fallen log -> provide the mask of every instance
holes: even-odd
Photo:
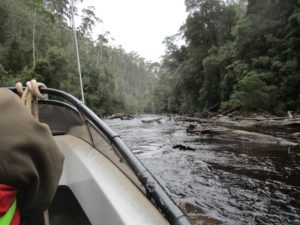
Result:
[[[214,122],[210,119],[206,119],[194,117],[182,116],[176,116],[174,120],[177,121],[191,122],[206,123],[211,123]]]
[[[225,116],[236,111],[240,109],[240,106],[236,107],[235,107],[222,112],[222,115]]]
[[[244,129],[261,128],[279,128],[283,129],[288,128],[300,128],[300,118],[296,117],[292,118],[294,119],[290,119],[287,117],[272,117],[268,118],[260,116],[252,118],[236,117],[232,117],[219,115],[215,117],[206,119],[202,118],[183,116],[179,116],[175,117],[175,121],[179,121],[193,123],[193,122],[201,124],[211,124],[215,126],[220,126],[224,127]]]
[[[218,136],[219,137],[238,141],[242,141],[256,143],[273,144],[277,144],[283,146],[296,146],[299,144],[297,143],[286,140],[282,138],[276,137],[269,135],[241,130],[232,129],[224,127],[203,127],[197,126],[196,128],[187,130],[189,133],[198,134],[204,134],[209,135],[212,137]]]
[[[131,115],[125,115],[119,119],[124,120],[131,120],[135,118]]]
[[[288,117],[284,116],[286,117],[268,117],[264,116],[250,117],[246,117],[238,116],[240,117],[236,116],[238,117],[234,117],[235,119],[240,120],[245,120],[256,121],[260,121],[277,120],[299,120],[300,118],[296,116]]]
[[[287,119],[279,121],[278,120],[274,120],[270,119],[270,120],[261,121],[254,124],[254,126],[259,127],[300,127],[300,120],[298,119]]]
[[[220,116],[222,117],[215,118],[214,123],[219,126],[240,127],[257,127],[255,128],[262,127],[260,128],[268,127],[272,128],[273,127],[300,127],[300,119],[296,118],[292,119],[288,119],[286,116],[284,119],[270,118],[264,118],[264,119],[260,117],[254,118],[242,118],[238,117],[230,118],[226,116]]]
[[[112,115],[107,117],[107,119],[116,119],[127,120],[134,119],[134,117],[132,115],[128,114],[121,113],[117,113]]]
[[[287,111],[287,112],[289,119],[293,119],[293,115],[292,115],[291,111]]]
[[[140,121],[143,123],[153,123],[154,122],[161,123],[161,121],[159,121],[163,118],[157,118],[157,119],[143,120]]]
[[[199,117],[202,118],[210,118],[214,116],[215,114],[210,111],[213,110],[218,106],[220,105],[220,102],[218,102],[218,103],[214,105],[207,109],[205,109],[201,112],[203,113],[200,113]]]

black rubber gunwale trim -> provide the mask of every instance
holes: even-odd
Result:
[[[187,217],[183,212],[169,196],[163,188],[151,173],[133,153],[121,139],[119,135],[114,131],[104,122],[90,109],[82,102],[73,96],[63,91],[47,88],[40,89],[41,93],[46,94],[58,96],[63,98],[76,107],[78,111],[91,121],[107,138],[110,142],[113,147],[118,151],[131,169],[136,175],[145,188],[147,196],[165,216],[165,217],[171,225],[192,225],[189,221]],[[9,88],[13,91],[16,92],[16,88]]]

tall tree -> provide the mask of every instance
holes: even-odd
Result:
[[[178,48],[172,38],[166,38],[167,47],[159,81],[155,102],[162,102],[165,106],[157,108],[168,111],[187,112],[199,111],[217,105],[221,106],[221,110],[226,108],[239,106],[245,111],[258,110],[266,110],[278,113],[288,109],[293,110],[299,109],[299,91],[300,85],[299,80],[299,17],[299,1],[286,1],[270,0],[266,1],[248,0],[230,0],[226,1],[216,0],[185,0],[188,15],[186,22],[180,29],[187,44]],[[217,110],[218,106],[213,108]]]
[[[82,20],[80,27],[79,25],[79,29],[81,33],[83,36],[91,38],[92,30],[93,32],[93,27],[98,23],[102,22],[102,20],[98,18],[95,14],[95,9],[93,6],[89,6],[88,8],[82,10],[81,22]]]

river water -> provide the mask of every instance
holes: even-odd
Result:
[[[144,115],[131,120],[125,120],[115,119],[106,121],[121,137],[137,156],[154,175],[170,195],[187,214],[194,225],[207,224],[273,224],[300,224],[300,152],[289,150],[285,147],[281,147],[274,145],[253,144],[224,140],[207,136],[193,135],[185,133],[188,123],[174,121],[170,118],[152,115]],[[184,150],[171,147],[178,143],[185,143],[192,147],[196,150]],[[149,120],[160,117],[162,122],[144,123],[141,120]]]

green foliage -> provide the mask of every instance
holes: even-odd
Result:
[[[265,110],[275,113],[280,113],[285,110],[300,110],[300,87],[299,83],[300,75],[300,6],[299,1],[265,1],[249,0],[247,5],[244,1],[198,0],[185,0],[186,7],[189,14],[185,23],[181,28],[182,34],[186,41],[186,45],[182,47],[176,46],[172,39],[168,39],[166,53],[162,70],[167,74],[172,74],[173,79],[165,80],[161,88],[168,87],[167,91],[159,89],[157,91],[164,94],[155,96],[157,102],[161,102],[160,108],[168,111],[175,107],[177,112],[189,112],[202,111],[216,105],[220,105],[219,111],[240,106],[243,111],[258,111]],[[176,95],[176,101],[167,101],[164,99],[172,99]],[[213,110],[219,110],[216,106]]]
[[[13,86],[16,81],[24,82],[34,78],[44,83],[51,88],[57,88],[67,91],[80,98],[80,93],[73,32],[67,24],[70,24],[70,0],[0,0],[0,86]],[[150,111],[153,110],[152,95],[156,81],[152,63],[147,62],[136,53],[127,53],[120,47],[112,47],[109,42],[113,39],[108,31],[103,34],[98,35],[98,40],[94,41],[91,35],[93,27],[97,22],[102,22],[96,16],[92,7],[83,10],[82,20],[77,32],[78,36],[79,48],[86,101],[88,105],[97,112],[103,114],[128,111],[133,112],[142,112],[146,109]],[[161,66],[154,63],[156,69]]]
[[[9,73],[14,73],[19,72],[25,67],[26,63],[26,54],[28,53],[26,47],[23,47],[20,39],[15,37],[13,39],[6,43],[6,48],[5,55],[3,58],[3,64],[7,71],[11,72]]]
[[[220,90],[218,86],[219,85],[220,75],[219,68],[220,62],[217,55],[215,55],[211,54],[203,60],[202,65],[203,63],[203,78],[204,76],[202,87],[199,92],[199,97],[201,105],[205,108],[209,107],[216,104],[220,101],[220,96],[219,92]]]
[[[288,19],[289,23],[293,26],[298,26],[300,23],[300,9],[298,9],[300,8],[296,9],[293,13]]]
[[[115,85],[111,75],[108,70],[101,68],[103,69],[97,71],[89,70],[84,69],[83,72],[86,77],[84,84],[84,92],[87,93],[86,98],[87,104],[91,106],[95,111],[103,114],[110,113],[114,113],[117,111],[116,98],[110,93],[114,93]]]
[[[267,86],[265,82],[261,79],[261,75],[254,71],[250,72],[238,82],[237,89],[231,96],[229,101],[223,105],[224,110],[226,106],[228,108],[241,107],[245,111],[254,111],[269,110],[275,105],[271,105],[276,102],[276,92],[278,88],[274,86]]]
[[[181,33],[165,38],[166,53],[161,64],[148,62],[134,52],[128,53],[121,47],[112,47],[110,43],[113,39],[108,31],[98,35],[97,41],[91,35],[94,24],[102,21],[96,17],[93,8],[84,9],[81,24],[78,29],[78,39],[87,104],[95,110],[103,114],[119,111],[138,112],[149,111],[183,113],[198,112],[213,107],[213,110],[223,110],[239,106],[243,111],[255,111],[266,110],[277,114],[287,110],[300,110],[300,1],[271,1],[243,0],[185,0],[188,16],[185,23],[180,29]],[[12,85],[17,81],[23,81],[35,78],[45,83],[50,87],[63,89],[79,97],[79,83],[73,39],[73,33],[68,24],[70,16],[70,5],[68,0],[0,0],[0,85],[5,86]],[[176,44],[179,37],[183,37],[187,44],[180,46]]]
[[[86,36],[91,37],[91,33],[93,29],[94,25],[95,27],[96,23],[98,23],[102,22],[95,14],[95,9],[93,6],[89,6],[88,8],[82,10],[83,15],[82,16],[82,22],[79,28],[79,29],[83,36]]]
[[[286,107],[290,110],[299,110],[300,98],[300,91],[299,93],[300,87],[300,74],[299,72],[297,73],[291,74],[285,77],[286,78],[282,81],[280,90],[281,98],[285,100],[286,100],[285,103]]]

